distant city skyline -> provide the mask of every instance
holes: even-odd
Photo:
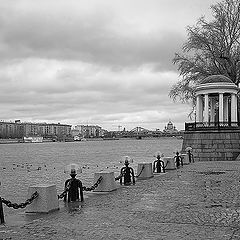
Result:
[[[96,124],[88,124],[90,123],[84,124],[76,124],[74,125],[70,123],[63,123],[58,121],[56,122],[52,122],[44,121],[46,122],[38,121],[26,121],[18,119],[12,120],[14,119],[6,120],[0,119],[0,124],[1,122],[18,123],[25,123],[42,124],[62,124],[71,125],[73,129],[78,126],[98,126],[105,130],[110,131],[122,131],[125,129],[126,131],[130,131],[135,128],[138,127],[142,127],[144,126],[142,125],[137,125],[133,127],[131,129],[124,127],[126,126],[118,125],[112,127],[114,128],[110,129],[104,128],[103,126]],[[164,128],[155,127],[157,128],[149,128],[143,127],[145,128],[148,130],[153,131],[157,130],[164,131],[164,129],[169,125],[167,124],[172,123],[175,128],[179,131],[185,129],[178,129],[173,121],[169,120],[168,123],[167,121],[163,127]]]
[[[131,0],[127,1],[114,0],[50,0],[34,1],[30,0],[6,1],[0,1],[1,12],[0,53],[0,118],[7,121],[11,119],[19,119],[32,122],[59,122],[72,125],[85,124],[91,124],[98,125],[107,130],[117,130],[119,125],[129,130],[137,126],[153,130],[159,128],[161,131],[170,119],[179,131],[184,129],[184,123],[189,121],[188,116],[192,107],[186,104],[174,103],[168,96],[171,86],[179,80],[179,74],[172,62],[175,52],[179,52],[186,39],[186,26],[194,25],[201,16],[211,17],[210,5],[219,1],[213,0]]]

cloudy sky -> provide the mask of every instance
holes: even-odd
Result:
[[[175,52],[180,52],[182,44],[186,39],[186,26],[195,24],[198,18],[204,15],[208,18],[211,14],[210,6],[218,0],[48,0],[35,1],[31,0],[0,0],[0,118],[5,121],[19,119],[25,121],[54,123],[59,122],[75,125],[80,124],[88,124],[99,125],[108,130],[117,130],[119,124],[129,130],[137,126],[153,129],[160,128],[161,131],[170,119],[178,129],[184,129],[184,122],[189,121],[188,116],[190,106],[179,103],[174,103],[168,96],[171,86],[179,80],[179,74],[172,62]]]

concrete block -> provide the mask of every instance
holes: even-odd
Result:
[[[146,179],[150,178],[154,176],[153,173],[152,167],[152,163],[138,163],[137,173],[136,175],[138,179]]]
[[[26,211],[28,213],[47,213],[59,209],[59,203],[57,195],[56,185],[52,184],[40,184],[38,185],[30,186],[28,190],[28,197],[29,199],[36,190],[39,194],[39,196],[35,199],[33,201],[30,205],[27,206]]]
[[[114,172],[102,171],[94,174],[94,184],[98,180],[101,175],[103,178],[98,186],[93,192],[109,192],[117,189],[117,186],[115,180]]]
[[[173,157],[164,157],[163,160],[165,164],[165,169],[168,170],[175,170],[176,168],[175,161]]]

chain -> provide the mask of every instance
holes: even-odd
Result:
[[[123,177],[123,175],[121,174],[117,177],[115,177],[115,181],[117,181]]]
[[[33,193],[31,197],[32,198],[27,199],[24,203],[16,204],[18,203],[11,203],[11,201],[7,200],[3,198],[2,197],[2,202],[8,206],[9,207],[11,207],[15,209],[21,208],[25,208],[28,205],[32,203],[34,199],[36,199],[39,195],[37,191]]]
[[[89,188],[84,186],[83,187],[83,191],[91,191],[98,187],[98,186],[102,180],[103,178],[104,177],[100,176],[94,185]]]
[[[64,198],[67,194],[68,189],[67,189],[63,191],[63,194],[62,192],[59,196],[58,194],[58,199],[60,199]]]
[[[71,183],[71,181],[69,181],[64,191],[59,195],[58,194],[58,199],[62,199],[62,198],[66,197],[67,193],[69,190]]]
[[[144,169],[144,165],[143,165],[141,170],[140,173],[135,177],[139,177]]]
[[[166,165],[164,166],[165,170],[169,162],[167,159]]]

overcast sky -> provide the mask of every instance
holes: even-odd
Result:
[[[174,103],[168,96],[171,86],[179,80],[179,74],[172,62],[175,52],[180,52],[182,44],[187,39],[186,26],[195,24],[198,18],[204,15],[208,18],[211,14],[210,6],[217,0],[49,0],[35,1],[31,0],[0,0],[0,120],[10,120],[21,119],[21,121],[65,123],[73,125],[82,124],[99,125],[108,130],[117,130],[119,124],[129,130],[137,126],[145,127],[152,130],[158,128],[162,130],[170,119],[179,130],[184,128],[184,122],[189,121],[188,116],[191,107],[180,103]]]

